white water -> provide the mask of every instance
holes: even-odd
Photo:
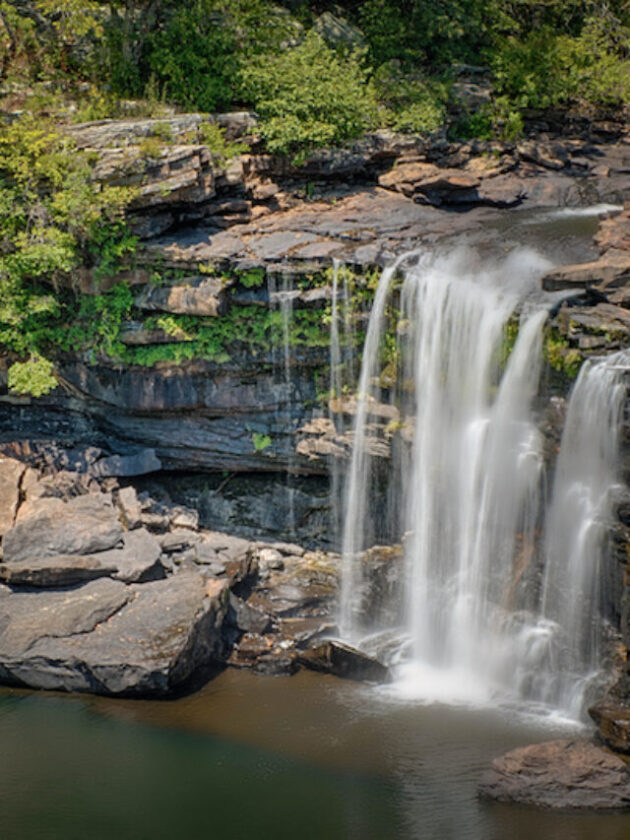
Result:
[[[544,692],[542,700],[577,715],[592,682],[596,682],[600,672],[602,656],[599,611],[603,573],[601,565],[613,515],[613,500],[622,491],[619,458],[619,445],[626,392],[623,377],[630,369],[630,353],[622,352],[597,361],[587,361],[583,366],[571,394],[556,470],[552,502],[547,518],[545,542],[546,559],[541,611],[542,617],[552,629],[550,637],[554,644],[548,666],[548,679],[540,681]]]
[[[547,316],[542,304],[535,304],[538,278],[549,265],[533,251],[522,250],[497,263],[480,262],[474,251],[460,249],[447,256],[421,255],[410,268],[407,255],[384,272],[376,294],[365,343],[351,465],[347,478],[340,624],[343,637],[360,646],[367,632],[379,630],[365,613],[363,567],[360,552],[369,545],[373,519],[381,513],[371,507],[375,464],[367,448],[372,400],[384,400],[377,383],[385,312],[399,274],[404,276],[400,296],[402,375],[397,402],[413,443],[393,483],[405,531],[404,592],[399,631],[408,655],[399,670],[402,690],[428,700],[486,702],[496,699],[538,701],[571,717],[578,717],[600,661],[597,575],[616,478],[615,466],[621,411],[625,394],[619,360],[586,365],[573,392],[542,549],[539,535],[545,519],[542,439],[531,408],[540,382],[542,330]],[[521,312],[519,333],[506,364],[502,359],[506,325],[517,309]]]
[[[275,279],[269,281],[270,304],[279,306],[282,319],[282,366],[285,389],[289,413],[294,399],[291,366],[292,366],[290,340],[290,332],[293,314],[293,299],[299,296],[299,290],[292,290],[288,276],[283,274],[282,290],[277,290],[275,286]],[[292,440],[292,435],[288,442],[290,447],[287,458],[286,487],[288,499],[288,511],[286,529],[290,537],[294,537],[296,525],[294,477],[293,473],[294,455]],[[273,353],[273,363],[275,368],[277,363],[274,346]]]

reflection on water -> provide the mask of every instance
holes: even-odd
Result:
[[[305,672],[293,678],[267,678],[229,669],[195,695],[169,702],[118,701],[3,691],[0,695],[0,741],[2,745],[1,840],[129,840],[215,837],[280,840],[297,838],[467,840],[629,840],[630,817],[558,814],[477,801],[476,782],[492,757],[518,745],[565,735],[570,731],[545,722],[522,721],[509,712],[412,705],[372,688]]]

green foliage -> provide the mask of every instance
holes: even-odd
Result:
[[[254,268],[244,272],[238,276],[238,282],[246,288],[256,288],[262,286],[266,276],[265,268]]]
[[[0,307],[0,346],[30,360],[26,369],[16,368],[20,388],[32,377],[35,388],[42,388],[44,365],[47,352],[60,346],[69,304],[62,295],[52,293],[58,285],[68,285],[71,273],[82,265],[91,266],[96,278],[113,272],[118,261],[135,247],[135,239],[129,235],[122,215],[124,206],[133,194],[128,190],[112,187],[100,188],[90,180],[90,166],[87,156],[76,149],[72,141],[60,133],[49,121],[27,114],[6,127],[0,138],[0,281],[3,291]]]
[[[52,362],[38,355],[34,355],[24,362],[17,362],[11,365],[8,372],[8,386],[11,391],[23,395],[31,395],[37,397],[44,395],[56,388],[58,383],[54,375]]]
[[[245,151],[247,147],[241,143],[231,143],[226,140],[224,130],[217,123],[204,122],[199,125],[199,133],[201,141],[209,148],[217,164],[221,165]]]
[[[265,449],[271,445],[272,441],[270,436],[259,432],[252,432],[251,438],[255,451],[258,452],[264,451]]]
[[[356,53],[345,56],[332,49],[315,33],[311,31],[300,45],[277,54],[269,54],[252,59],[245,63],[240,75],[242,96],[252,102],[262,118],[260,130],[270,152],[302,157],[317,147],[339,144],[357,137],[376,120],[376,104],[367,83],[368,72],[363,62],[364,53]]]
[[[498,90],[519,108],[544,108],[575,100],[614,105],[630,101],[630,28],[616,26],[612,32],[602,20],[588,19],[581,33],[577,36],[558,34],[550,28],[537,29],[522,39],[510,37],[502,41],[491,58]]]
[[[371,84],[374,95],[379,104],[379,122],[401,132],[427,133],[437,130],[444,122],[446,114],[445,106],[448,96],[447,86],[443,83],[428,79],[418,73],[412,74],[403,72],[399,61],[391,61],[378,68],[372,77]]]
[[[584,358],[578,349],[570,347],[569,342],[557,330],[549,329],[546,334],[543,349],[543,354],[546,362],[554,369],[564,374],[571,379],[576,378],[578,374]]]
[[[157,137],[147,136],[142,139],[139,145],[139,152],[141,157],[155,160],[159,159],[162,153],[163,144]]]
[[[524,128],[523,118],[520,112],[511,102],[507,96],[502,96],[494,99],[492,103],[483,106],[476,111],[467,115],[451,126],[449,133],[451,137],[459,139],[468,139],[475,138],[483,140],[489,140],[495,138],[510,142],[517,140],[523,134]]]
[[[125,348],[119,340],[119,334],[122,323],[129,316],[133,303],[133,297],[128,286],[123,283],[118,283],[109,292],[99,295],[82,295],[76,299],[77,308],[72,312],[72,319],[64,339],[59,342],[64,348],[84,351],[89,350],[92,357],[98,354],[106,354],[110,356],[119,356],[124,353]]]
[[[150,37],[147,47],[147,65],[166,97],[186,107],[192,107],[207,111],[213,111],[227,106],[232,97],[231,84],[237,69],[235,33],[228,27],[217,25],[215,3],[197,0],[197,2],[182,4],[177,8],[165,27],[157,31]]]

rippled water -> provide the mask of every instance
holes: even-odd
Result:
[[[195,695],[169,702],[121,701],[4,691],[0,695],[0,743],[2,747],[1,840],[129,840],[220,837],[271,840],[323,838],[445,840],[629,840],[630,814],[605,816],[560,814],[478,801],[475,784],[492,757],[516,746],[576,732],[557,723],[520,718],[510,711],[414,705],[386,691],[309,673],[290,678],[269,678],[229,669]]]

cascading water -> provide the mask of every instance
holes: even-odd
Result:
[[[545,528],[543,444],[532,409],[539,383],[543,328],[547,315],[537,280],[549,263],[532,251],[520,249],[496,264],[484,263],[470,250],[460,249],[447,256],[403,257],[384,271],[376,293],[364,349],[351,465],[347,476],[340,625],[343,637],[359,645],[368,632],[379,630],[362,611],[365,570],[362,553],[372,542],[374,459],[370,454],[371,412],[385,398],[378,384],[386,309],[393,295],[400,294],[398,350],[403,359],[396,403],[411,446],[390,491],[398,501],[404,539],[404,605],[399,609],[405,657],[399,672],[424,699],[488,701],[493,698],[538,700],[576,716],[583,701],[577,685],[597,665],[597,648],[584,637],[577,601],[595,611],[594,571],[582,571],[602,548],[602,513],[614,486],[614,455],[624,389],[612,375],[618,366],[610,362],[603,377],[599,365],[587,365],[574,391],[557,470],[553,502]],[[573,662],[561,679],[554,672],[559,657],[550,654],[549,636],[572,638],[564,659]],[[514,329],[517,309],[520,323],[513,349],[507,354],[506,338]],[[580,506],[570,500],[572,493],[584,501]],[[585,451],[591,452],[580,466],[576,463]],[[586,387],[593,376],[599,384]],[[581,413],[590,411],[588,424]],[[586,401],[590,408],[575,408]]]
[[[293,389],[291,363],[290,333],[293,314],[293,299],[299,296],[299,290],[292,289],[288,275],[283,275],[282,286],[281,290],[277,290],[274,279],[269,282],[270,303],[274,306],[278,306],[281,314],[282,322],[282,368],[287,401],[290,411],[293,401]],[[295,506],[295,489],[293,471],[294,453],[291,442],[287,462],[286,485],[288,500],[287,532],[292,538],[295,534],[296,521]],[[273,363],[275,368],[277,363],[275,346],[273,352]]]
[[[602,677],[602,625],[599,608],[601,599],[602,563],[612,520],[614,500],[622,490],[619,459],[620,439],[627,388],[624,381],[630,371],[630,352],[625,351],[599,360],[589,360],[583,365],[571,395],[556,469],[552,501],[546,522],[545,551],[546,560],[542,596],[541,615],[548,631],[549,645],[545,666],[539,670],[535,687],[543,701],[578,715],[590,690]]]

